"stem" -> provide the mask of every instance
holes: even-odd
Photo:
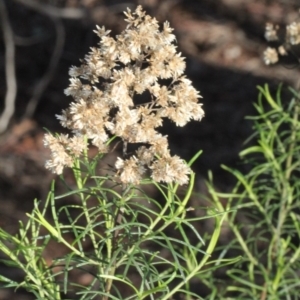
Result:
[[[84,188],[84,184],[85,180],[82,180],[82,177],[80,165],[80,160],[78,159],[76,159],[75,164],[74,174],[76,181],[77,186],[79,190],[82,190]],[[79,194],[81,200],[84,213],[87,223],[88,224],[92,224],[88,210],[87,205],[87,198],[85,198],[83,193],[81,191]],[[90,235],[93,246],[95,250],[96,257],[98,257],[97,252],[97,242],[94,233],[93,229],[91,230],[90,231]]]
[[[288,152],[292,155],[289,155],[286,162],[286,169],[285,167],[286,172],[285,176],[287,180],[288,181],[290,177],[292,169],[291,168],[292,161],[293,157],[294,149],[296,145],[297,140],[296,139],[298,129],[299,107],[298,100],[296,104],[295,102],[295,108],[293,118],[293,123],[295,123],[291,126],[295,126],[294,127],[292,131],[291,138],[292,143],[290,144]]]
[[[112,264],[109,268],[108,274],[110,275],[106,282],[105,289],[106,294],[109,294],[112,286],[113,281],[112,277],[114,276],[117,266],[117,259],[116,256],[113,260]],[[113,253],[117,250],[119,242],[120,229],[116,229],[114,232],[112,239],[112,246],[111,253],[109,254],[111,258],[113,257]],[[116,209],[115,220],[112,226],[121,225],[123,216],[124,214],[124,207],[121,206]],[[123,141],[123,147],[122,152],[123,159],[125,159],[127,155],[127,151],[128,143],[127,141]],[[128,186],[126,184],[122,184],[122,196],[124,197],[127,191]],[[106,295],[102,297],[102,300],[108,300],[108,296]]]
[[[221,216],[215,212],[211,212],[207,211],[213,215],[214,215],[215,221],[215,226],[214,231],[209,244],[206,250],[206,253],[200,262],[188,276],[174,288],[172,288],[168,294],[164,296],[161,300],[166,300],[171,298],[174,293],[175,293],[183,286],[192,278],[198,273],[208,260],[213,252],[217,244],[221,231],[221,227],[223,222],[225,218],[225,213]]]
[[[272,246],[274,250],[277,259],[279,251],[284,247],[280,238],[282,233],[282,229],[284,224],[291,205],[292,204],[288,197],[290,192],[290,180],[292,169],[291,167],[296,144],[297,140],[296,140],[298,128],[299,107],[297,102],[295,103],[292,121],[291,136],[291,144],[289,145],[288,152],[289,154],[286,161],[285,168],[285,172],[282,177],[282,184],[281,201],[277,226],[276,231],[276,239]],[[277,275],[275,279],[273,285],[273,289],[275,293],[278,288],[281,275],[288,269],[282,266],[277,268]]]

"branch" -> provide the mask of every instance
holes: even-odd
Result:
[[[24,5],[37,11],[43,14],[45,14],[49,16],[58,18],[75,19],[81,19],[87,17],[87,13],[84,9],[76,8],[58,8],[51,5],[46,4],[42,4],[34,0],[14,0],[14,1]]]
[[[0,118],[0,133],[2,133],[6,130],[10,120],[15,110],[15,103],[17,90],[17,86],[15,70],[15,49],[13,32],[9,22],[9,20],[4,0],[0,0],[0,13],[1,23],[3,30],[3,37],[5,45],[5,70],[6,78],[7,90],[5,98],[4,109]]]
[[[56,31],[56,41],[55,46],[48,68],[46,72],[41,79],[37,84],[35,88],[32,96],[27,105],[25,113],[23,118],[31,118],[35,111],[39,101],[43,93],[47,87],[53,76],[56,70],[59,60],[61,57],[64,45],[65,37],[65,30],[63,25],[60,19],[56,18],[52,18],[54,22]]]

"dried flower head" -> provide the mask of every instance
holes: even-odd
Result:
[[[283,45],[282,45],[278,47],[278,53],[282,56],[286,56],[288,54],[287,51]]]
[[[74,101],[58,118],[62,126],[70,129],[76,138],[81,139],[86,138],[103,153],[107,151],[107,143],[111,135],[117,136],[126,143],[141,143],[146,144],[137,150],[136,155],[126,158],[117,158],[116,167],[121,181],[125,183],[138,183],[147,169],[152,171],[152,178],[157,181],[187,183],[190,170],[182,159],[177,156],[171,156],[169,151],[167,138],[158,132],[157,128],[163,125],[163,118],[169,118],[178,126],[183,126],[191,120],[201,120],[204,115],[201,105],[198,100],[201,96],[184,75],[185,67],[185,61],[174,45],[175,37],[168,22],[164,23],[161,30],[156,19],[148,16],[139,5],[133,13],[129,8],[125,13],[127,25],[126,29],[119,35],[115,39],[109,36],[110,31],[106,31],[104,27],[97,26],[95,32],[100,39],[98,47],[92,48],[79,67],[72,66],[69,73],[71,77],[69,86],[64,93],[73,97]],[[82,153],[83,146],[78,141],[78,149],[72,143],[72,139],[65,137],[65,141],[61,142],[62,136],[52,137],[46,134],[45,143],[52,152],[52,158],[45,166],[60,174],[64,166],[72,166],[72,161]],[[147,92],[151,97],[146,103],[142,103],[137,95]]]
[[[264,52],[264,60],[267,65],[276,63],[278,60],[278,54],[276,50],[276,49],[268,47]]]
[[[292,22],[294,23],[289,24],[286,28],[286,38],[288,42],[292,45],[296,45],[300,43],[300,23]]]
[[[264,52],[264,60],[266,64],[273,64],[279,61],[279,56],[286,56],[289,50],[292,50],[292,47],[300,43],[300,22],[294,22],[286,26],[286,32],[284,40],[281,45],[277,45],[277,49],[268,47]],[[267,22],[265,30],[265,37],[267,41],[272,42],[276,42],[279,40],[278,33],[279,26]]]
[[[271,41],[277,41],[278,39],[277,33],[278,27],[279,26],[274,26],[273,24],[269,23],[266,24],[265,32],[265,36],[266,40],[270,42]]]

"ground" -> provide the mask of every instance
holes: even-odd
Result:
[[[0,226],[11,232],[15,232],[19,220],[26,220],[25,212],[31,210],[34,198],[44,199],[54,176],[44,168],[44,162],[50,154],[44,149],[42,139],[46,128],[53,132],[62,130],[55,116],[63,108],[67,107],[70,100],[62,92],[68,85],[68,70],[71,65],[78,65],[80,60],[89,49],[97,44],[97,38],[93,32],[96,23],[112,30],[112,34],[116,34],[125,28],[122,11],[129,7],[133,10],[140,3],[147,11],[161,22],[168,20],[175,29],[179,49],[187,59],[187,75],[201,94],[205,117],[201,122],[193,122],[184,128],[178,128],[168,123],[163,130],[169,135],[173,152],[187,159],[199,150],[203,149],[203,154],[194,166],[198,175],[199,187],[209,168],[214,171],[216,185],[223,190],[228,190],[233,183],[233,179],[220,169],[220,163],[244,169],[239,165],[238,154],[251,131],[252,124],[244,118],[254,113],[253,104],[257,98],[257,85],[269,84],[274,92],[278,83],[297,86],[299,76],[296,59],[288,58],[281,64],[270,67],[263,64],[262,54],[267,45],[264,39],[265,22],[272,22],[280,25],[283,29],[286,24],[299,19],[298,13],[297,0],[214,0],[160,0],[119,1],[82,0],[6,0],[5,4],[9,24],[13,31],[16,54],[14,59],[17,83],[17,93],[14,113],[8,127],[0,137]],[[6,94],[5,51],[5,44],[2,34],[0,48],[0,100],[0,111],[4,110],[4,99]],[[8,291],[0,289],[0,300],[27,299],[25,295],[13,295]],[[0,274],[8,275],[10,271],[0,264]],[[6,31],[6,24],[2,21],[2,32]],[[21,276],[15,272],[14,277]]]

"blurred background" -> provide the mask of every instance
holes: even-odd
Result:
[[[229,190],[235,180],[220,168],[220,163],[243,170],[247,168],[239,163],[238,154],[247,138],[252,132],[250,121],[245,120],[245,116],[254,114],[253,104],[258,96],[257,85],[270,84],[271,90],[275,91],[278,83],[296,86],[298,78],[297,60],[292,58],[271,67],[264,65],[262,57],[267,44],[264,38],[264,30],[266,22],[278,24],[283,28],[290,22],[299,20],[299,0],[141,0],[137,1],[89,0],[0,0],[1,33],[0,38],[0,191],[0,225],[11,232],[15,231],[19,220],[25,220],[25,212],[31,210],[34,198],[42,199],[46,197],[50,183],[54,176],[44,168],[44,163],[50,153],[44,149],[42,139],[46,128],[53,132],[63,131],[55,116],[73,100],[62,93],[69,83],[68,69],[73,65],[78,65],[91,46],[96,46],[98,39],[93,32],[96,24],[112,30],[111,35],[117,34],[126,27],[123,14],[128,6],[133,11],[139,3],[151,15],[155,17],[161,22],[168,20],[173,28],[177,38],[178,48],[186,58],[187,66],[187,75],[201,94],[205,117],[201,122],[192,122],[184,128],[177,127],[173,124],[166,124],[162,131],[169,136],[172,152],[188,159],[201,148],[204,152],[194,167],[200,181],[205,178],[208,170],[213,170],[216,185],[222,190]],[[0,300],[9,299],[27,299],[25,294],[12,296],[8,290],[0,290]],[[8,275],[9,270],[0,264],[0,274]],[[17,273],[12,276],[21,276]]]

